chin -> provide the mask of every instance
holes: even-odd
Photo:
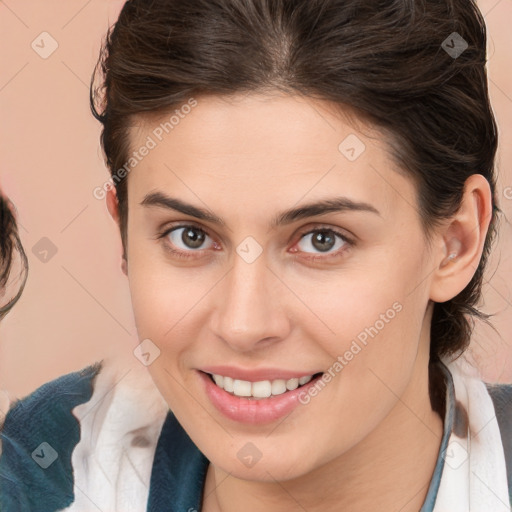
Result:
[[[258,461],[243,461],[243,456],[236,455],[235,458],[227,458],[225,452],[216,457],[215,455],[210,459],[213,465],[221,469],[232,476],[239,479],[258,482],[265,482],[274,483],[276,480],[281,482],[298,478],[304,476],[316,468],[312,465],[306,464],[300,455],[293,458],[289,458],[280,453],[274,451],[270,456],[265,457],[264,452]]]

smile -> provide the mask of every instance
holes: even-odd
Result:
[[[214,383],[220,388],[234,396],[259,399],[280,395],[288,391],[292,391],[308,383],[319,374],[305,376],[298,378],[265,380],[254,382],[242,380],[216,374],[209,374]]]
[[[236,422],[255,425],[269,423],[284,418],[302,404],[299,398],[322,378],[323,372],[316,372],[310,369],[310,373],[293,370],[274,368],[265,368],[251,369],[219,365],[201,369],[196,372],[204,392],[210,403],[225,417]]]

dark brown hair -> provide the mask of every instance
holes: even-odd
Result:
[[[0,319],[4,318],[20,298],[27,280],[28,272],[28,260],[19,237],[16,220],[14,214],[14,207],[10,201],[0,193],[0,287],[2,298],[0,301]]]
[[[127,163],[130,150],[128,128],[134,117],[169,113],[195,96],[279,91],[322,99],[352,112],[381,130],[398,165],[416,184],[419,211],[428,239],[434,227],[459,209],[466,179],[473,174],[482,174],[489,181],[493,194],[493,214],[481,261],[470,284],[452,300],[435,304],[431,329],[431,360],[463,351],[469,343],[475,317],[485,320],[489,317],[476,309],[480,298],[484,269],[496,229],[497,211],[495,189],[494,160],[497,147],[497,128],[489,101],[486,71],[486,27],[480,11],[473,0],[254,0],[129,0],[125,4],[116,23],[108,30],[91,83],[91,109],[103,126],[101,142],[112,177]],[[127,181],[125,177],[114,181],[119,201],[121,236],[126,249]],[[97,83],[97,72],[101,70],[101,83]]]

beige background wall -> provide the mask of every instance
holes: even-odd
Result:
[[[132,318],[127,283],[120,269],[120,244],[116,228],[108,215],[104,202],[94,198],[93,190],[108,178],[99,146],[100,127],[90,114],[88,102],[88,84],[102,38],[108,26],[115,20],[123,1],[89,0],[0,0],[0,184],[18,208],[21,234],[30,262],[29,280],[21,301],[0,325],[0,386],[14,396],[23,396],[45,382],[114,353],[130,359],[133,347],[138,343]],[[501,141],[498,157],[500,202],[506,218],[502,224],[499,243],[489,269],[485,291],[485,311],[498,313],[493,320],[499,334],[486,327],[478,327],[470,350],[485,379],[492,381],[512,381],[512,145],[512,30],[512,2],[508,0],[483,0],[479,2],[489,29],[489,62],[490,92],[500,131]],[[57,252],[45,262],[36,254],[51,245]],[[49,57],[42,58],[54,45],[59,45]]]

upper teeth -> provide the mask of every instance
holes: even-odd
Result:
[[[218,386],[228,392],[232,393],[237,396],[242,397],[266,398],[272,395],[278,395],[295,389],[301,385],[308,383],[312,379],[312,375],[298,378],[293,378],[288,380],[280,379],[271,381],[267,380],[263,381],[253,382],[235,379],[229,377],[213,374],[213,379]]]

